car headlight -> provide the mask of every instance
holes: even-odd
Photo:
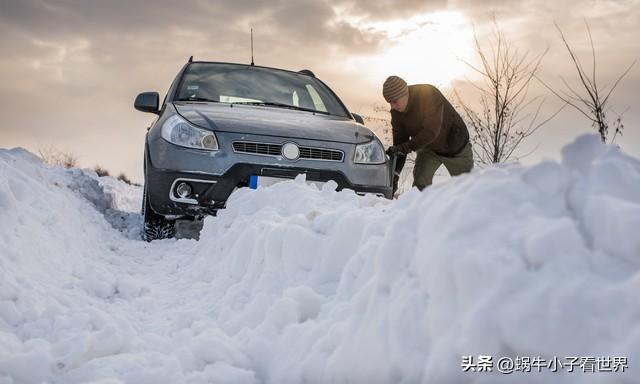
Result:
[[[218,143],[215,134],[211,131],[206,130],[195,127],[178,115],[173,115],[165,121],[162,127],[161,136],[166,140],[177,145],[192,148],[208,150],[218,150]]]
[[[384,150],[382,145],[379,141],[375,139],[368,143],[357,145],[356,146],[354,158],[354,163],[365,164],[380,164],[385,163],[386,159]]]

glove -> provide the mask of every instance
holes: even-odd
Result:
[[[410,151],[409,147],[407,142],[401,144],[392,146],[387,149],[386,153],[391,157],[394,155],[405,155],[409,153]]]

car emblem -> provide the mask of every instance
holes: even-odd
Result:
[[[287,143],[283,145],[282,149],[282,153],[283,157],[289,160],[295,160],[299,158],[300,152],[299,147],[294,143]]]

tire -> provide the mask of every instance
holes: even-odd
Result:
[[[165,217],[154,212],[150,207],[148,200],[146,186],[144,188],[142,207],[143,224],[142,233],[142,239],[145,241],[150,242],[154,240],[167,239],[173,238],[175,235],[175,221],[166,219]]]

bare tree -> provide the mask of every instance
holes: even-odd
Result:
[[[383,105],[373,105],[372,110],[373,114],[362,115],[366,125],[375,132],[376,132],[381,139],[382,143],[386,146],[392,145],[392,134],[390,114],[389,108]]]
[[[540,80],[543,85],[564,102],[577,110],[591,121],[593,127],[597,129],[603,142],[607,142],[609,131],[609,121],[607,115],[609,109],[608,104],[609,98],[614,90],[635,64],[635,59],[629,66],[617,79],[608,91],[606,86],[602,87],[596,80],[596,57],[594,45],[590,28],[588,23],[585,18],[585,23],[591,48],[592,60],[592,69],[590,75],[584,68],[576,53],[571,47],[559,26],[555,23],[556,30],[557,29],[575,67],[581,84],[583,88],[581,92],[571,87],[564,78],[560,77],[568,91],[559,91],[555,90]],[[618,134],[622,134],[624,126],[622,122],[622,113],[612,122],[615,132],[611,140],[612,143]]]
[[[72,168],[78,166],[78,161],[76,157],[72,154],[65,152],[63,152],[51,146],[46,148],[41,148],[38,150],[40,156],[44,162],[50,165],[57,165],[62,166],[66,168]]]
[[[540,69],[541,63],[548,49],[539,55],[533,57],[528,51],[521,53],[507,40],[494,19],[493,37],[489,39],[490,49],[484,49],[474,30],[475,50],[480,60],[480,65],[476,66],[467,62],[465,63],[481,76],[484,82],[480,85],[470,83],[480,92],[479,111],[475,110],[460,97],[459,93],[455,91],[456,98],[472,131],[471,135],[476,161],[482,164],[496,163],[508,161],[524,140],[557,115],[558,111],[542,121],[538,121],[544,100],[539,97],[530,97],[528,93],[533,78]]]

